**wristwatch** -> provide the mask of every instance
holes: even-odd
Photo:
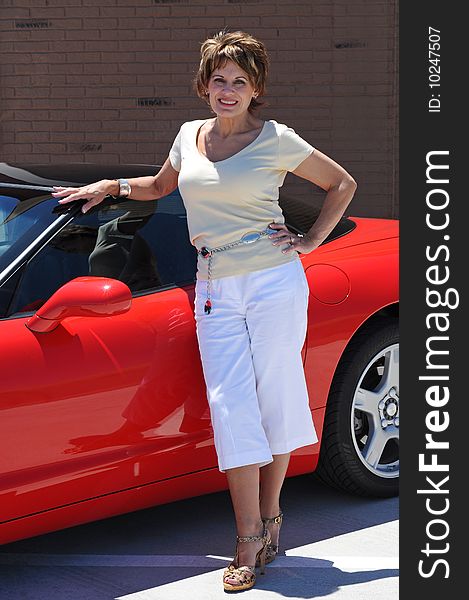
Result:
[[[119,191],[118,196],[123,197],[128,197],[131,193],[131,187],[128,180],[124,179],[118,179],[119,187]]]

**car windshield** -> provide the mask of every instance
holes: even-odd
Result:
[[[58,218],[58,214],[54,210],[57,206],[57,200],[46,193],[29,190],[5,190],[0,187],[0,273],[22,252],[33,242],[42,231]]]

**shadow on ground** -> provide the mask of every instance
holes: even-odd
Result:
[[[229,492],[220,492],[156,507],[0,546],[0,564],[2,555],[32,555],[36,554],[59,555],[182,555],[231,557],[234,552],[236,534]],[[173,598],[170,588],[186,580],[192,587],[191,600],[198,600],[199,578],[212,589],[220,590],[221,597],[228,597],[221,591],[221,572],[227,561],[220,559],[220,566],[212,568],[169,566],[155,568],[118,566],[114,567],[40,566],[1,566],[2,600],[13,600],[46,597],[50,600],[98,600],[130,597],[144,600]],[[282,494],[282,507],[285,516],[281,538],[281,548],[295,548],[396,520],[398,516],[398,498],[376,499],[356,497],[326,487],[309,475],[286,479]],[[397,569],[379,569],[366,571],[346,572],[334,567],[330,560],[294,556],[289,553],[288,566],[282,567],[281,560],[267,568],[265,576],[259,575],[255,590],[292,598],[312,598],[330,595],[340,587],[398,576]],[[200,598],[216,597],[200,589]],[[174,598],[183,596],[175,593]]]

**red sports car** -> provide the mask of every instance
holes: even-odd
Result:
[[[227,488],[226,477],[218,469],[193,316],[196,252],[189,242],[184,206],[178,192],[156,201],[141,202],[111,197],[84,215],[80,210],[83,201],[60,206],[50,194],[52,185],[82,185],[99,179],[154,175],[156,166],[35,165],[2,165],[0,172],[0,542],[4,543],[134,510]],[[287,476],[314,473],[328,483],[353,493],[380,496],[397,495],[399,474],[398,297],[398,223],[393,219],[343,218],[320,249],[300,257],[310,286],[309,323],[303,355],[313,417],[321,442],[293,452]],[[283,196],[279,199],[289,228],[296,232],[307,232],[318,213],[311,204]]]

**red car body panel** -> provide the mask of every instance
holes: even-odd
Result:
[[[134,297],[129,311],[110,317],[69,317],[50,333],[35,333],[25,326],[31,317],[6,319],[1,322],[0,361],[2,370],[0,434],[4,450],[0,458],[0,544],[6,542],[159,504],[227,488],[226,476],[218,471],[193,315],[194,285]],[[375,313],[398,302],[398,254],[397,221],[355,218],[357,229],[301,257],[310,286],[309,323],[303,356],[313,418],[320,438],[329,390],[338,363],[353,334]],[[287,476],[313,472],[318,460],[320,443],[294,451]]]

